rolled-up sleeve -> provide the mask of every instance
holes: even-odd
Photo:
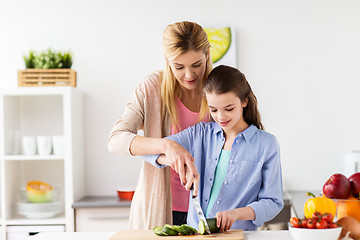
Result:
[[[149,163],[158,168],[162,168],[167,166],[165,165],[159,164],[157,161],[158,157],[159,159],[160,154],[156,155],[147,155],[141,156],[143,160]]]
[[[165,138],[171,140],[183,146],[186,150],[190,152],[191,150],[190,148],[192,140],[193,133],[192,135],[193,130],[192,127],[190,127],[176,134],[172,135],[171,135]],[[151,164],[156,167],[161,168],[166,167],[166,165],[159,164],[157,161],[158,157],[159,159],[160,154],[156,154],[158,155],[146,155],[142,156],[142,159],[147,162]]]

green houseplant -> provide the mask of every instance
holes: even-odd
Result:
[[[50,69],[67,68],[71,68],[73,62],[72,59],[72,54],[70,51],[66,51],[62,52],[62,51],[57,52],[50,49],[47,50],[39,52],[30,51],[28,55],[29,56],[23,56],[25,62],[25,66],[28,70],[30,68],[41,69]]]
[[[48,49],[43,51],[37,52],[33,51],[29,51],[28,55],[24,55],[23,58],[25,62],[26,70],[18,70],[18,85],[22,87],[39,86],[69,86],[76,87],[76,72],[71,69],[73,63],[72,54],[70,51],[53,51],[52,49]]]

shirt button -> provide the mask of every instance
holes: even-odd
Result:
[[[219,200],[215,203],[219,204],[221,202]]]
[[[210,181],[212,181],[212,178],[210,178]]]
[[[231,165],[233,162],[233,160],[230,160]]]
[[[209,200],[205,199],[206,202]]]
[[[236,143],[239,143],[239,140],[236,140]]]
[[[226,181],[224,183],[226,186],[228,182]]]

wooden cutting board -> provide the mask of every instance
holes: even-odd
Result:
[[[130,231],[132,230],[124,231],[120,231],[114,234],[110,239],[111,240],[146,240],[150,239],[173,240],[183,240],[188,239],[205,240],[216,239],[221,240],[219,239],[230,240],[243,240],[243,230],[241,229],[233,229],[223,233],[216,233],[209,235],[200,235],[200,234],[184,236],[179,235],[177,236],[158,236],[151,231],[152,230],[148,230]]]

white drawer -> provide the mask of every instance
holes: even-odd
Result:
[[[46,226],[38,225],[36,226],[8,226],[7,229],[7,240],[23,240],[28,239],[29,236],[34,235],[40,232],[64,232],[65,230],[65,226],[63,225],[50,225]]]
[[[115,232],[121,230],[128,230],[130,208],[126,207],[124,208],[121,207],[117,208],[77,208],[75,212],[75,232]]]

